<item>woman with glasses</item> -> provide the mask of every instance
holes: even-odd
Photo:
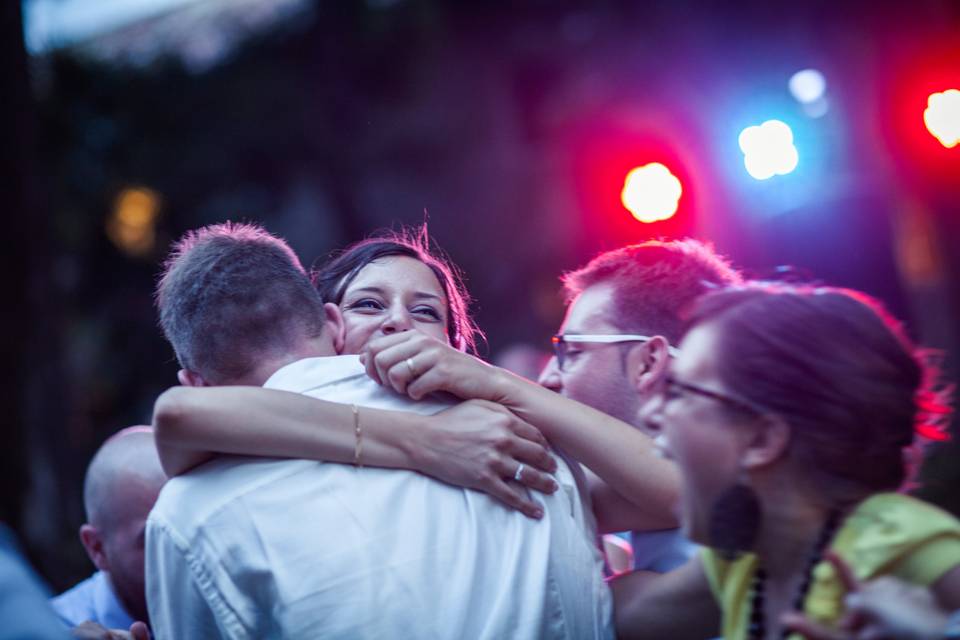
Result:
[[[844,582],[824,556],[834,553],[851,566],[858,581],[888,575],[930,588],[940,605],[949,611],[960,607],[960,526],[951,515],[896,492],[912,477],[911,454],[923,439],[943,439],[949,410],[936,387],[935,370],[876,301],[850,290],[756,286],[710,293],[699,304],[659,397],[648,415],[662,453],[676,464],[681,481],[679,510],[685,534],[705,547],[700,556],[674,572],[659,576],[637,572],[614,582],[618,631],[623,637],[702,638],[718,634],[732,640],[790,637],[783,618],[829,639],[855,637],[857,620],[844,620]],[[442,347],[424,348],[425,337],[387,336],[371,343],[365,357],[370,375],[415,398],[437,389],[501,402],[570,450],[615,487],[645,491],[637,479],[649,472],[636,463],[634,437],[599,418],[591,429],[587,410],[562,398],[548,398],[532,386]]]

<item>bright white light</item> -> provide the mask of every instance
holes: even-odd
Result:
[[[825,95],[827,85],[824,75],[819,71],[815,69],[805,69],[794,73],[787,84],[791,93],[798,101],[805,104],[814,102]]]
[[[739,145],[744,154],[744,164],[749,174],[756,179],[764,180],[776,175],[786,175],[796,168],[799,158],[798,152],[793,143],[793,135],[789,126],[779,120],[769,120],[760,125],[748,127],[742,131],[738,139]]]
[[[25,40],[28,51],[34,54],[71,44],[124,26],[171,9],[198,0],[29,0],[23,4]]]
[[[631,170],[626,176],[621,196],[622,203],[638,221],[649,223],[671,218],[677,210],[682,191],[682,186],[678,178],[663,164],[654,162]]]
[[[924,112],[924,121],[928,131],[946,147],[951,148],[960,143],[960,90],[951,89],[940,93],[931,94],[928,99],[928,105]]]

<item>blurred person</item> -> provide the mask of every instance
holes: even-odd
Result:
[[[781,616],[796,608],[817,624],[835,628],[844,613],[842,581],[822,558],[828,548],[848,562],[862,581],[888,575],[930,588],[942,608],[960,608],[960,526],[955,518],[933,506],[894,492],[908,480],[911,468],[906,453],[920,437],[943,438],[942,426],[950,411],[935,386],[936,372],[877,302],[858,292],[827,288],[811,289],[756,285],[709,293],[699,301],[659,395],[642,411],[664,454],[675,463],[681,475],[680,514],[685,535],[705,547],[698,557],[670,573],[634,572],[613,581],[618,635],[643,638],[708,637],[720,630],[728,640],[771,638],[788,633]],[[369,374],[413,398],[441,390],[466,398],[482,398],[503,404],[580,457],[607,464],[596,469],[612,486],[644,492],[641,480],[650,476],[639,441],[616,422],[562,398],[547,399],[536,386],[431,340],[414,336],[387,336],[371,342],[365,357]],[[415,352],[415,376],[404,361]]]
[[[23,557],[13,536],[6,526],[0,524],[0,640],[21,640],[27,638],[38,640],[65,640],[70,637],[47,600],[48,595],[40,580]]]
[[[537,348],[525,343],[514,343],[499,352],[493,360],[494,364],[513,373],[532,380],[537,378],[549,359],[549,354]]]
[[[947,638],[960,638],[960,610],[951,612],[942,608],[929,588],[912,584],[897,578],[885,576],[863,583],[858,580],[848,565],[834,554],[828,554],[828,558],[842,579],[847,593],[844,602],[847,611],[837,630],[814,623],[800,613],[792,613],[784,616],[785,624],[810,640],[939,640]]]
[[[166,479],[158,457],[151,427],[139,426],[125,429],[107,439],[90,461],[84,480],[84,503],[87,519],[79,531],[80,540],[98,572],[50,601],[63,621],[71,627],[84,627],[75,634],[86,633],[83,637],[94,637],[97,629],[131,629],[136,621],[148,623],[144,581],[144,535],[146,519]]]
[[[501,507],[488,497],[405,471],[362,468],[368,454],[380,456],[382,463],[402,457],[391,453],[389,422],[376,405],[433,414],[445,408],[448,421],[481,409],[507,417],[506,411],[476,403],[453,407],[438,398],[414,404],[370,382],[356,356],[333,356],[359,347],[371,337],[405,331],[415,324],[448,343],[456,338],[447,315],[454,304],[429,264],[409,256],[383,256],[350,266],[327,299],[340,301],[323,305],[289,247],[261,230],[250,226],[220,225],[188,235],[174,250],[158,289],[161,323],[182,364],[181,381],[193,385],[258,385],[356,403],[346,406],[353,430],[327,429],[329,459],[355,465],[325,464],[310,461],[221,458],[169,482],[148,521],[148,589],[152,618],[159,636],[295,637],[308,633],[333,637],[403,633],[407,637],[608,637],[610,597],[600,575],[601,560],[589,532],[589,513],[580,502],[574,477],[562,462],[556,466],[556,481],[564,490],[537,498],[538,521]],[[214,397],[215,389],[172,389],[159,398],[154,416],[159,431],[185,414],[198,415],[232,397],[269,404],[282,394],[254,395],[230,387]],[[276,446],[271,425],[260,420],[242,426],[249,433],[259,429],[265,452]],[[522,462],[495,471],[497,482],[524,478]],[[368,426],[379,420],[384,428],[370,441]],[[513,430],[531,429],[514,418],[504,417]],[[522,493],[512,481],[508,491]]]
[[[650,435],[639,418],[642,407],[657,395],[667,371],[672,351],[670,345],[679,343],[685,315],[698,297],[710,288],[738,284],[740,278],[728,262],[703,243],[691,239],[675,241],[651,241],[604,252],[579,269],[562,277],[568,308],[554,341],[555,353],[538,379],[542,386],[638,427],[641,432]],[[633,569],[665,572],[684,564],[697,549],[679,533],[672,507],[652,505],[647,494],[626,495],[591,472],[591,496],[600,531],[606,533],[630,530]]]

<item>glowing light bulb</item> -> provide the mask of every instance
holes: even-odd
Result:
[[[655,162],[632,169],[626,176],[621,195],[622,204],[639,222],[650,223],[668,219],[676,213],[682,193],[681,181],[663,164]]]
[[[923,114],[925,124],[929,132],[940,141],[944,147],[952,148],[960,142],[960,90],[950,89],[943,92],[931,94],[928,99],[928,105]]]
[[[779,120],[768,120],[760,125],[748,127],[742,131],[738,139],[739,145],[744,154],[744,165],[749,174],[757,180],[765,180],[777,175],[786,175],[795,169],[799,160],[799,154],[793,143],[793,134],[789,126]]]

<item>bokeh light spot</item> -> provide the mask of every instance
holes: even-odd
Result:
[[[928,105],[923,114],[925,124],[929,132],[940,141],[942,145],[948,148],[952,148],[960,142],[960,90],[950,89],[943,92],[931,94],[928,99]]]
[[[106,230],[108,236],[118,248],[129,255],[140,257],[148,255],[154,247],[156,236],[155,224],[159,209],[159,197],[155,192],[149,189],[137,187],[125,189],[118,194],[111,214],[107,221]]]
[[[626,176],[621,194],[622,204],[639,222],[650,223],[668,219],[676,213],[682,193],[681,181],[663,164],[655,162],[632,169]]]
[[[788,87],[791,93],[797,101],[803,104],[808,104],[813,103],[823,98],[826,92],[827,84],[824,75],[819,71],[815,69],[805,69],[795,73],[788,82]]]
[[[793,143],[793,134],[789,126],[779,120],[768,120],[760,125],[748,127],[741,132],[738,141],[740,147],[744,154],[744,165],[749,174],[757,180],[765,180],[776,175],[786,175],[795,169],[799,160],[799,154]]]

